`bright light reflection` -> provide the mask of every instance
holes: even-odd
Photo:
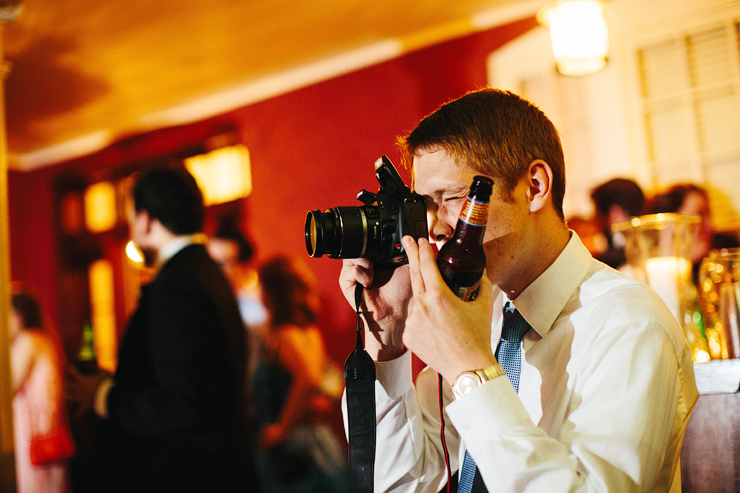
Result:
[[[134,241],[129,241],[126,246],[125,249],[126,254],[129,259],[138,264],[142,264],[144,260],[142,255],[139,250],[133,242]]]

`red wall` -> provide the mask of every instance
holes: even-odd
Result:
[[[57,315],[55,272],[57,264],[56,247],[54,234],[52,194],[52,179],[55,171],[50,168],[34,172],[24,173],[10,172],[8,190],[10,234],[11,280],[25,282],[43,301],[45,315],[51,320],[55,320]]]
[[[535,26],[534,19],[526,19],[515,23],[407,54],[402,57],[265,101],[198,123],[139,136],[92,155],[38,171],[10,173],[11,254],[13,279],[30,282],[40,294],[46,310],[53,320],[58,310],[55,274],[57,259],[53,227],[52,180],[66,169],[99,174],[192,144],[222,124],[233,125],[251,152],[254,193],[242,203],[244,225],[256,245],[258,261],[280,252],[306,256],[303,230],[307,210],[359,204],[354,197],[360,189],[378,190],[372,163],[383,154],[399,165],[399,157],[394,146],[396,136],[412,129],[418,120],[444,102],[486,84],[485,59],[492,51]],[[354,313],[339,291],[337,280],[342,261],[325,258],[307,260],[321,282],[326,314],[322,324],[330,354],[341,363],[354,346]],[[401,170],[403,178],[408,181],[408,172]]]

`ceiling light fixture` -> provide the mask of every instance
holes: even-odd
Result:
[[[553,52],[558,72],[564,75],[571,75],[575,76],[591,74],[601,70],[606,66],[609,47],[607,26],[605,16],[605,3],[600,0],[560,0],[545,6],[537,12],[537,18],[540,23],[549,27]]]
[[[204,202],[206,206],[227,202],[247,197],[252,192],[251,169],[250,155],[247,147],[239,143],[219,148],[206,153],[185,159],[185,165],[196,180],[204,196]]]

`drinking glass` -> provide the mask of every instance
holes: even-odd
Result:
[[[613,230],[623,233],[625,240],[625,253],[628,265],[626,269],[621,269],[650,286],[664,301],[681,325],[691,348],[693,361],[704,362],[710,360],[710,355],[702,321],[702,315],[698,310],[696,289],[692,282],[690,254],[695,228],[700,221],[698,216],[669,213],[638,216],[614,225]]]
[[[698,281],[699,296],[706,318],[706,332],[710,353],[712,359],[728,359],[740,357],[740,315],[737,310],[740,303],[740,248],[713,250],[701,262]]]

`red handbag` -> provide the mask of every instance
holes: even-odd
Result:
[[[49,343],[41,341],[48,337],[33,333],[32,338],[45,363],[41,366],[40,375],[44,380],[44,387],[34,386],[35,393],[31,395],[27,382],[42,382],[33,379],[29,375],[19,391],[30,434],[29,458],[32,465],[41,466],[61,462],[69,459],[75,455],[76,447],[70,430],[67,412],[62,396],[62,374],[56,366],[58,362],[55,357],[50,359],[49,352]]]
[[[69,459],[75,455],[76,447],[69,426],[67,414],[63,404],[52,394],[46,406],[37,407],[28,413],[29,427],[31,431],[30,450],[30,460],[32,464],[38,466],[56,463]]]
[[[74,442],[68,429],[63,426],[58,426],[48,433],[36,435],[31,438],[30,451],[30,460],[33,465],[45,465],[66,460],[74,456],[76,449]]]

